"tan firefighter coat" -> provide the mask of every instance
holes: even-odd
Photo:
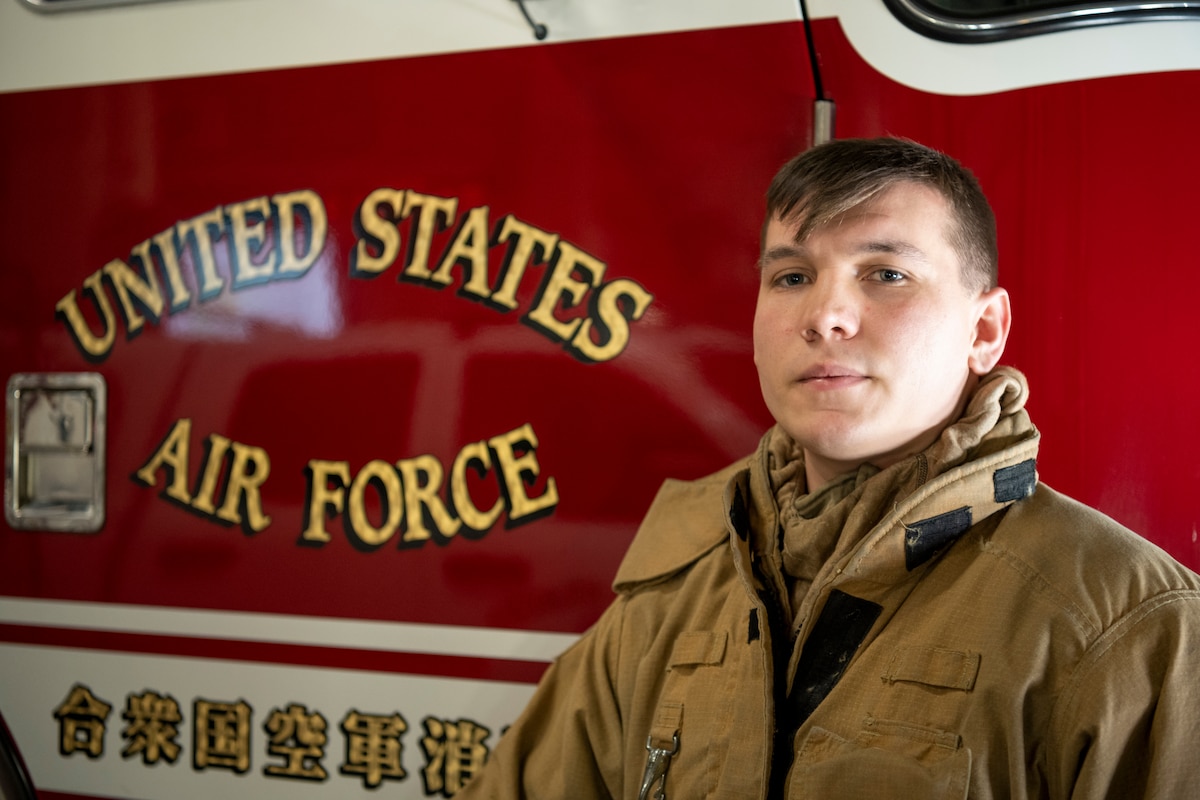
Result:
[[[989,433],[966,461],[870,508],[859,497],[849,524],[862,525],[851,546],[825,564],[793,618],[799,632],[793,646],[778,603],[771,544],[780,525],[770,473],[769,434],[755,455],[705,479],[663,485],[614,581],[619,596],[593,628],[549,669],[529,707],[497,747],[487,768],[462,798],[639,798],[663,789],[668,800],[768,797],[807,798],[1064,798],[1196,798],[1200,788],[1200,579],[1146,540],[1036,481],[1037,435],[1024,412],[1024,378],[1005,370],[1002,407],[988,419]]]

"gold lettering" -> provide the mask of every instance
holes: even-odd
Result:
[[[177,237],[181,247],[185,246],[189,235],[194,243],[194,266],[199,284],[201,300],[208,300],[221,292],[225,284],[224,279],[219,276],[216,270],[213,239],[210,233],[210,228],[217,229],[219,239],[223,234],[223,221],[222,208],[219,206],[204,214],[176,224]]]
[[[476,468],[477,473],[482,476],[491,468],[491,458],[486,442],[481,441],[466,445],[458,453],[452,465],[451,472],[450,492],[453,505],[462,523],[472,530],[479,532],[489,529],[496,522],[503,510],[502,498],[498,498],[491,508],[486,512],[481,512],[475,505],[467,488],[466,470],[472,463],[480,465]]]
[[[266,241],[266,220],[270,213],[270,206],[267,197],[260,197],[225,206],[225,211],[229,221],[233,259],[233,289],[238,289],[270,281],[274,274],[274,258],[268,255],[264,258],[264,245]]]
[[[530,499],[525,490],[526,485],[532,485],[540,470],[536,455],[538,440],[530,424],[527,423],[519,428],[487,440],[497,456],[504,491],[508,502],[510,523],[517,523],[528,518],[548,513],[559,503],[556,483],[553,477],[547,477],[543,495]]]
[[[473,209],[465,216],[452,242],[443,255],[440,265],[431,277],[433,281],[448,286],[452,281],[451,270],[458,262],[462,261],[469,272],[469,279],[464,283],[463,290],[480,299],[487,299],[491,293],[488,281],[488,206],[482,206]]]
[[[162,258],[162,263],[171,294],[171,311],[175,312],[185,307],[190,303],[191,295],[183,279],[177,253],[177,241],[175,235],[175,228],[170,228],[152,237],[155,244]],[[145,263],[149,265],[149,259]]]
[[[143,327],[145,320],[134,306],[132,295],[146,308],[156,323],[165,307],[152,261],[149,255],[150,241],[146,240],[135,247],[133,253],[137,255],[143,266],[144,277],[140,276],[122,260],[116,259],[109,262],[103,269],[116,291],[126,322],[127,331],[131,334],[136,334]]]
[[[241,525],[256,533],[267,527],[272,519],[263,513],[260,492],[262,484],[269,477],[270,463],[268,455],[262,448],[245,445],[236,441],[232,442],[233,458],[225,491],[224,503],[217,513],[218,517],[230,523]],[[244,520],[240,512],[243,507],[247,513]]]
[[[324,544],[332,539],[325,527],[325,507],[331,507],[336,515],[343,512],[345,500],[345,487],[351,483],[348,462],[342,461],[309,460],[306,472],[309,478],[308,485],[308,501],[306,515],[306,525],[301,537],[302,541]],[[339,484],[330,488],[330,478],[335,479]]]
[[[166,495],[181,503],[187,504],[192,501],[187,489],[189,442],[192,421],[188,418],[180,418],[174,425],[159,447],[146,463],[134,474],[142,483],[153,488],[157,483],[156,472],[165,466],[172,471],[171,483],[166,489]]]
[[[585,362],[609,361],[629,345],[632,323],[643,318],[655,298],[638,283],[627,278],[604,283],[607,264],[571,243],[507,214],[499,223],[495,241],[489,239],[489,206],[472,207],[456,217],[460,199],[381,187],[371,192],[357,208],[354,226],[359,237],[349,255],[351,276],[371,277],[404,260],[400,279],[444,288],[460,280],[458,294],[504,312],[527,307],[521,321]],[[302,277],[323,254],[330,227],[322,198],[313,190],[297,190],[225,205],[180,222],[133,247],[129,260],[114,259],[84,280],[82,292],[71,291],[54,306],[82,354],[91,361],[104,361],[114,344],[119,310],[129,339],[160,320],[166,306],[173,313],[189,306],[193,299],[183,270],[193,270],[201,302],[219,295],[230,282],[234,291],[279,279]],[[103,328],[98,335],[93,328],[96,314],[84,315],[78,295],[90,291]],[[453,220],[456,226],[445,247],[434,257],[434,242]],[[536,265],[546,270],[536,289],[525,287],[528,270]],[[505,246],[495,283],[491,279],[491,248]],[[400,222],[409,221],[408,233],[401,234]],[[485,520],[493,514],[471,507]],[[213,505],[212,495],[200,501]]]
[[[92,360],[102,360],[106,358],[115,340],[116,327],[113,309],[102,287],[102,273],[98,270],[83,280],[83,286],[91,294],[103,320],[103,334],[99,337],[93,335],[77,304],[75,289],[71,291],[56,304],[56,311],[64,318],[77,345]]]
[[[527,269],[533,261],[536,247],[538,252],[537,263],[545,263],[546,255],[553,251],[559,239],[558,235],[549,233],[520,221],[511,214],[502,219],[498,242],[508,241],[515,234],[517,238],[515,243],[511,246],[502,266],[500,274],[500,286],[490,299],[492,304],[511,310],[517,309],[516,292]]]
[[[530,496],[530,489],[539,479],[541,468],[536,455],[538,440],[528,422],[515,430],[463,446],[455,457],[447,487],[445,467],[435,456],[427,454],[397,461],[394,465],[378,459],[367,462],[353,477],[348,462],[310,460],[305,470],[308,482],[304,528],[298,543],[323,545],[332,539],[325,525],[327,518],[345,514],[344,529],[352,545],[360,549],[377,549],[403,530],[400,546],[420,546],[431,539],[448,540],[465,528],[479,534],[493,527],[507,506],[509,526],[528,522],[552,512],[559,500],[555,478],[546,476],[541,494]],[[473,469],[480,477],[493,473],[500,495],[486,512],[479,509],[471,495],[466,472]],[[380,503],[368,503],[368,486],[372,485]],[[236,502],[226,497],[225,510],[232,512]],[[233,473],[245,472],[235,460]],[[382,509],[381,519],[373,519],[377,507]]]
[[[600,284],[606,268],[605,264],[566,241],[560,241],[551,267],[551,271],[534,306],[525,317],[530,323],[563,341],[569,340],[583,321],[579,317],[564,323],[553,315],[560,299],[569,299],[564,305],[564,309],[578,306],[589,289]],[[572,277],[577,267],[588,275],[588,283],[581,282]]]
[[[427,508],[433,522],[443,537],[453,536],[461,526],[460,521],[449,514],[438,494],[444,473],[441,463],[431,455],[423,455],[397,462],[404,483],[405,511],[408,525],[403,537],[405,543],[430,539],[430,533],[424,523],[423,508]],[[427,480],[421,481],[421,472],[427,476]]]
[[[408,189],[406,196],[406,204],[403,214],[407,219],[414,210],[418,211],[417,229],[412,238],[412,249],[409,261],[404,270],[406,276],[427,282],[433,278],[428,266],[434,232],[445,229],[445,223],[439,220],[449,220],[455,217],[458,202],[457,198],[446,198],[421,194]]]
[[[355,477],[350,487],[349,500],[349,519],[351,531],[358,540],[369,547],[381,546],[392,537],[400,524],[403,511],[400,480],[394,467],[389,463],[379,460],[373,460],[364,466]],[[381,498],[384,502],[385,513],[382,526],[377,528],[368,519],[365,506],[365,490],[373,479],[382,487]]]
[[[270,473],[269,458],[263,449],[242,444],[215,433],[208,436],[202,476],[194,500],[187,492],[191,419],[181,417],[174,425],[163,442],[143,467],[135,473],[135,478],[150,487],[157,484],[156,472],[165,466],[172,470],[171,484],[165,490],[165,495],[209,517],[214,517],[214,499],[227,452],[232,448],[233,458],[225,488],[223,505],[215,514],[216,518],[228,523],[241,524],[247,533],[262,531],[272,520],[262,512],[260,488]]]
[[[360,237],[351,256],[350,272],[355,275],[372,275],[380,273],[393,264],[399,255],[401,239],[396,223],[406,212],[404,207],[405,191],[386,188],[379,188],[370,193],[358,208],[358,225],[365,236],[379,247],[378,256],[372,256],[367,241]],[[379,207],[386,204],[390,208],[391,214],[386,220],[378,214]]]
[[[271,200],[275,204],[277,216],[279,253],[278,257],[277,274],[289,277],[298,277],[306,273],[319,256],[324,247],[328,230],[328,221],[326,211],[320,196],[311,190],[300,190],[272,196]],[[299,212],[305,222],[306,245],[303,256],[298,256],[296,248],[296,217]]]
[[[591,307],[599,316],[598,330],[607,330],[607,342],[594,343],[591,337],[594,321],[592,317],[585,318],[571,343],[572,347],[582,359],[593,362],[608,361],[620,354],[627,345],[630,337],[630,323],[641,318],[653,299],[652,295],[631,279],[620,278],[603,285],[595,297]],[[623,311],[619,303],[621,298],[628,298],[631,302],[628,312]]]
[[[209,435],[203,473],[192,504],[194,508],[210,516],[215,515],[215,506],[214,502],[217,489],[217,484],[221,473],[225,455],[231,443],[229,439],[218,434],[214,433]]]

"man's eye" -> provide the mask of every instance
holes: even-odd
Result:
[[[784,286],[798,286],[807,283],[807,276],[800,273],[789,273],[779,277],[778,282]]]
[[[903,280],[906,276],[898,270],[887,268],[876,270],[875,277],[881,282],[897,282]]]

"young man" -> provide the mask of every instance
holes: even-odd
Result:
[[[753,347],[765,401],[777,422],[752,456],[706,479],[664,484],[616,577],[617,598],[598,623],[549,670],[528,709],[502,739],[486,769],[462,796],[468,798],[921,798],[1186,798],[1200,787],[1200,760],[1191,752],[1200,734],[1200,579],[1140,537],[1036,481],[1038,434],[1024,410],[1027,386],[1019,372],[999,366],[1010,324],[1008,295],[997,284],[993,215],[974,178],[954,160],[909,141],[835,140],[785,164],[769,189]]]

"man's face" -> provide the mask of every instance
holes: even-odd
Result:
[[[980,358],[980,321],[999,289],[981,294],[971,293],[962,281],[959,256],[946,239],[951,224],[947,204],[937,190],[907,182],[895,185],[834,224],[814,230],[802,244],[794,241],[798,223],[770,219],[766,230],[754,330],[754,355],[766,404],[779,425],[804,448],[810,491],[867,461],[881,468],[927,447],[959,415],[971,377],[989,370],[1000,356]]]

